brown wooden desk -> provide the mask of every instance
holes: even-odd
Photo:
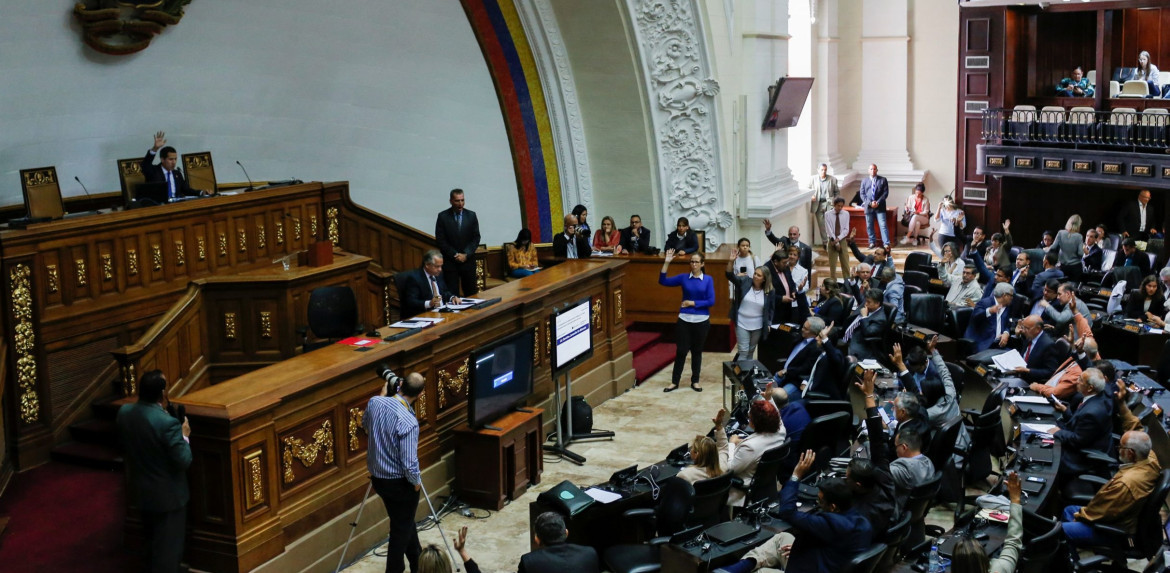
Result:
[[[843,209],[849,214],[849,224],[851,231],[855,232],[855,239],[859,247],[867,244],[868,238],[864,208],[853,206],[847,206]],[[898,228],[897,209],[887,204],[886,216],[887,220],[887,233],[892,245],[896,243],[898,238]],[[880,228],[875,228],[875,234],[880,242]]]
[[[666,287],[658,284],[659,275],[664,261],[664,257],[638,254],[611,257],[616,260],[625,260],[629,262],[626,272],[628,286],[624,295],[627,318],[636,322],[661,325],[668,336],[673,334],[673,325],[677,322],[681,300],[681,290],[676,287]],[[725,243],[715,251],[705,254],[705,273],[715,279],[715,305],[709,309],[710,313],[711,328],[704,350],[708,352],[725,352],[731,350],[730,313],[730,293],[724,273],[728,261],[734,259],[734,246]],[[668,276],[689,273],[688,257],[676,257],[670,265]]]
[[[471,350],[524,328],[536,328],[534,391],[528,405],[543,405],[552,392],[549,358],[551,312],[553,307],[591,295],[594,356],[576,370],[574,389],[598,402],[632,387],[633,373],[620,302],[628,263],[621,260],[570,261],[483,293],[482,298],[500,297],[502,301],[483,309],[437,315],[444,321],[413,336],[364,351],[336,344],[188,394],[177,401],[186,405],[192,428],[193,463],[189,472],[192,497],[188,509],[191,536],[185,558],[196,568],[218,571],[248,571],[282,553],[286,547],[358,503],[367,485],[366,440],[361,421],[367,401],[383,384],[374,374],[374,366],[383,361],[401,375],[419,371],[427,378],[426,388],[415,405],[420,424],[419,459],[432,494],[451,480],[442,458],[454,449],[454,428],[465,424]],[[382,328],[383,336],[399,330]]]

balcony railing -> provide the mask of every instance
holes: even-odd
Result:
[[[1156,153],[1170,152],[1170,116],[1165,109],[1148,109],[1141,113],[1131,110],[1096,111],[1089,109],[1074,109],[1066,111],[1062,108],[1047,108],[1036,110],[1030,106],[1018,106],[1014,109],[990,109],[982,111],[982,138],[985,143],[996,145],[1016,145]]]

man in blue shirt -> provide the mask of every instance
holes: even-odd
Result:
[[[387,573],[402,573],[405,569],[403,557],[409,561],[411,571],[418,571],[418,560],[421,550],[414,519],[418,504],[421,478],[417,452],[418,448],[419,426],[412,405],[424,389],[425,379],[421,374],[411,373],[395,390],[391,397],[389,383],[384,384],[380,395],[370,399],[362,422],[368,435],[367,464],[375,490],[382,499],[390,521],[390,534],[386,569]]]

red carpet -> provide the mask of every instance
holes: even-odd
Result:
[[[665,367],[673,364],[676,352],[676,344],[670,343],[656,342],[642,349],[639,353],[635,353],[633,359],[636,384],[639,384]]]
[[[661,334],[656,332],[649,331],[627,330],[628,343],[630,351],[636,355],[643,349],[649,345],[657,341],[661,338]]]
[[[0,539],[0,570],[8,572],[81,571],[105,573],[135,571],[139,569],[136,558],[124,551],[123,530],[125,508],[123,474],[52,462],[45,465],[17,475],[0,501],[0,514],[12,518]]]

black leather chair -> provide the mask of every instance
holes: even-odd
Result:
[[[698,481],[693,483],[694,495],[692,512],[686,523],[688,527],[699,525],[710,527],[730,519],[727,503],[733,478],[733,474],[727,473],[717,477]]]
[[[908,311],[908,322],[913,325],[927,328],[936,332],[943,332],[944,319],[947,306],[943,295],[924,293],[926,294],[916,294],[911,301]]]
[[[307,311],[308,326],[298,329],[302,339],[303,353],[330,345],[338,340],[362,333],[364,328],[358,322],[358,312],[356,296],[351,288],[347,286],[316,287],[310,294]],[[309,341],[309,331],[318,339]]]
[[[887,549],[886,543],[877,543],[853,558],[849,564],[840,571],[843,573],[873,573],[879,561]]]
[[[804,408],[809,413],[810,420],[814,420],[820,417],[839,412],[844,412],[852,416],[853,410],[851,401],[846,400],[804,400]]]
[[[891,525],[888,532],[884,532],[884,537],[881,538],[888,548],[886,550],[878,561],[875,571],[889,571],[897,563],[901,561],[901,546],[910,534],[911,516],[909,512],[903,510],[903,515],[899,521]]]
[[[1114,266],[1105,276],[1102,280],[1102,287],[1106,288],[1110,288],[1115,285],[1120,281],[1126,281],[1128,288],[1132,289],[1141,282],[1143,278],[1139,269],[1135,267]],[[1115,265],[1123,264],[1124,260],[1115,261]],[[1123,258],[1123,254],[1119,252],[1118,256]]]
[[[1024,251],[1028,257],[1030,265],[1029,272],[1031,276],[1034,276],[1043,270],[1043,261],[1046,251],[1042,249],[1028,249]]]
[[[745,488],[743,482],[736,478],[732,479],[731,486],[746,491],[744,507],[762,500],[774,498],[778,491],[778,476],[781,465],[788,456],[792,443],[787,441],[764,452],[757,463],[751,485]]]
[[[609,570],[615,573],[653,573],[661,570],[660,555],[661,546],[670,541],[670,536],[683,530],[693,507],[694,491],[691,484],[676,477],[661,482],[659,503],[656,508],[640,508],[628,510],[622,514],[625,520],[642,520],[655,534],[648,543],[615,545],[604,551],[603,559]]]
[[[1163,537],[1163,523],[1160,513],[1161,508],[1170,492],[1170,469],[1162,470],[1157,484],[1144,503],[1139,513],[1136,531],[1132,536],[1118,528],[1101,524],[1092,524],[1094,532],[1116,541],[1105,546],[1089,547],[1091,551],[1099,554],[1078,561],[1075,568],[1079,571],[1100,569],[1107,561],[1113,569],[1126,570],[1128,559],[1149,559],[1161,548]]]
[[[958,307],[947,309],[944,321],[943,334],[953,339],[958,339],[963,337],[966,332],[972,314],[974,309],[970,307]]]
[[[968,377],[970,374],[964,366],[953,362],[944,362],[951,377],[953,385],[955,386],[956,394],[961,397]]]
[[[814,418],[802,433],[800,442],[793,453],[798,455],[808,450],[813,450],[817,455],[810,476],[829,466],[831,458],[841,453],[852,437],[852,417],[851,413],[840,411]]]
[[[907,557],[918,557],[926,547],[925,516],[927,510],[939,492],[943,475],[941,471],[936,470],[935,475],[924,484],[915,488],[909,493],[903,509],[910,517],[910,531],[902,546],[902,556]]]
[[[930,278],[926,272],[917,270],[912,270],[908,260],[905,266],[906,270],[902,273],[904,284],[916,286],[924,292],[929,292]]]
[[[904,264],[904,272],[914,271],[921,272],[921,267],[933,265],[933,255],[928,252],[916,252],[918,251],[907,254]]]
[[[1048,573],[1052,565],[1053,560],[1059,555],[1065,554],[1061,549],[1066,544],[1060,523],[1055,523],[1047,531],[1035,536],[1030,536],[1025,532],[1025,542],[1019,557],[1016,569],[1017,573]]]

